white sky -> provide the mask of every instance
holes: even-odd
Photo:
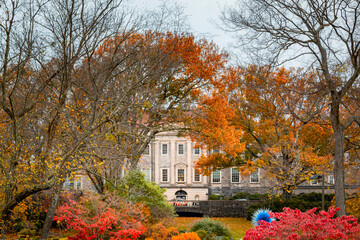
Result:
[[[191,31],[195,36],[201,37],[205,37],[206,39],[213,40],[219,47],[224,48],[229,47],[230,43],[234,41],[231,37],[230,33],[226,33],[221,30],[214,25],[211,21],[220,22],[219,18],[221,10],[225,5],[233,5],[237,0],[173,0],[173,2],[176,2],[184,6],[184,12],[188,17],[188,21],[190,25]],[[160,5],[161,5],[161,0],[129,0],[130,3],[136,7],[140,8],[153,9]]]
[[[175,3],[183,6],[184,13],[188,18],[188,22],[190,26],[190,30],[196,37],[205,38],[214,42],[221,48],[226,48],[224,49],[232,55],[232,61],[236,64],[246,64],[253,63],[249,57],[249,53],[245,53],[241,47],[231,47],[231,45],[236,45],[236,39],[232,37],[232,33],[228,32],[225,32],[217,27],[213,22],[221,24],[220,15],[224,6],[234,6],[239,0],[124,0],[141,12],[142,9],[153,10],[161,6],[163,2],[170,3]],[[287,66],[305,66],[308,62],[309,58],[302,58],[300,59],[294,60],[285,64]]]

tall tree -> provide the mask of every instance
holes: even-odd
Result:
[[[360,20],[360,1],[334,0],[316,0],[296,1],[274,0],[262,0],[246,1],[238,1],[237,7],[224,9],[222,18],[228,28],[239,33],[239,41],[246,44],[251,42],[251,46],[255,46],[258,48],[251,51],[259,57],[270,56],[273,63],[281,63],[285,61],[296,59],[310,64],[309,67],[319,71],[323,88],[317,90],[323,92],[321,98],[327,98],[330,106],[329,117],[334,135],[334,167],[336,206],[340,208],[339,215],[345,215],[344,158],[345,130],[353,124],[359,125],[360,121],[358,113],[347,115],[341,113],[344,102],[354,86],[358,84],[360,72]],[[307,115],[293,114],[300,120],[304,122],[309,121],[309,117],[315,116],[316,114]],[[341,74],[337,71],[339,67],[347,65],[347,70]],[[318,107],[316,113],[321,112]],[[295,113],[294,109],[290,110]]]
[[[214,45],[205,41],[195,41],[193,36],[187,34],[163,33],[149,30],[149,28],[161,29],[160,23],[171,24],[156,16],[159,22],[152,26],[153,21],[142,22],[120,10],[121,1],[105,0],[82,1],[68,0],[44,1],[1,1],[1,16],[5,16],[0,22],[0,78],[1,88],[0,99],[1,131],[0,164],[0,211],[2,235],[5,239],[6,226],[15,207],[29,196],[50,188],[53,194],[51,205],[47,210],[47,216],[41,238],[46,239],[60,191],[67,175],[81,166],[99,183],[104,181],[103,176],[99,176],[97,169],[102,167],[107,174],[122,164],[135,168],[142,152],[154,134],[164,128],[164,121],[171,116],[176,116],[201,84],[206,84],[223,61],[223,56]],[[115,161],[104,161],[104,156]],[[117,177],[116,170],[110,177]],[[180,30],[176,23],[173,27]]]
[[[88,104],[92,103],[98,89],[102,89],[101,99],[95,103],[101,110],[108,109],[117,109],[111,118],[111,123],[104,124],[97,132],[97,137],[86,143],[87,147],[83,153],[84,166],[98,191],[102,193],[104,180],[105,179],[117,182],[122,176],[123,169],[130,170],[136,169],[141,155],[155,134],[162,131],[177,128],[177,115],[191,103],[191,96],[197,95],[199,87],[207,84],[216,73],[223,65],[226,55],[220,52],[215,45],[204,40],[196,41],[192,35],[188,34],[164,33],[149,31],[143,33],[133,32],[125,39],[120,36],[108,40],[101,46],[93,57],[87,59],[79,69],[80,81],[78,85],[82,86],[79,99],[87,99]],[[83,106],[83,113],[75,115],[72,125],[80,127],[84,124],[88,110]],[[111,74],[107,75],[107,70],[106,66],[110,66]],[[100,167],[94,162],[101,163]],[[102,82],[106,79],[106,84]]]
[[[282,190],[282,194],[286,197],[290,196],[295,188],[313,175],[325,171],[323,167],[328,161],[332,149],[329,140],[330,130],[313,123],[303,123],[291,115],[281,97],[288,97],[292,94],[296,105],[307,105],[311,100],[300,99],[298,95],[287,91],[289,89],[294,89],[298,92],[302,92],[309,88],[308,83],[317,79],[315,74],[302,74],[293,70],[278,69],[273,71],[269,66],[258,67],[253,65],[246,68],[230,68],[220,79],[221,84],[215,85],[212,94],[203,96],[195,113],[188,122],[192,130],[191,135],[200,143],[213,149],[218,149],[222,152],[200,157],[197,166],[204,174],[209,174],[215,169],[237,166],[244,172],[250,172],[260,167],[265,169],[267,177],[274,180],[274,188]],[[310,138],[316,132],[318,139]],[[282,85],[287,86],[286,90]]]
[[[60,186],[69,170],[76,162],[75,156],[83,141],[90,136],[92,132],[108,120],[104,119],[95,119],[92,125],[88,125],[86,131],[77,139],[68,138],[66,132],[69,127],[64,118],[67,107],[76,66],[87,53],[95,50],[104,39],[114,34],[120,27],[124,27],[126,16],[117,17],[115,11],[120,5],[121,1],[106,0],[82,1],[69,1],[65,0],[51,1],[10,1],[2,0],[0,11],[0,76],[1,91],[0,95],[1,117],[1,150],[0,173],[1,201],[0,210],[2,237],[5,238],[6,227],[13,209],[22,201],[33,194],[56,186]]]

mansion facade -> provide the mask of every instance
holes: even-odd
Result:
[[[264,177],[264,170],[260,169],[243,178],[236,167],[214,171],[210,176],[204,176],[196,172],[194,162],[203,154],[210,154],[218,150],[206,150],[195,147],[195,143],[188,138],[183,136],[178,136],[177,132],[166,132],[157,134],[148,147],[140,160],[139,168],[145,175],[146,179],[157,184],[161,187],[166,189],[165,195],[168,200],[208,200],[209,195],[213,194],[218,195],[223,195],[230,197],[239,192],[260,193],[267,193],[274,185]],[[315,178],[304,184],[294,193],[322,190],[318,179]],[[333,183],[333,175],[327,175],[327,182]],[[331,186],[327,186],[327,192],[332,192]]]
[[[214,171],[210,176],[203,176],[195,171],[195,163],[202,154],[210,154],[218,150],[207,150],[195,147],[195,143],[185,136],[178,136],[177,132],[164,132],[158,133],[148,146],[140,160],[138,168],[144,173],[146,179],[157,184],[162,188],[166,188],[165,196],[169,201],[174,200],[208,200],[209,195],[213,194],[218,195],[223,195],[230,197],[239,192],[258,193],[267,193],[272,190],[274,185],[270,180],[265,177],[265,170],[260,169],[244,177],[240,175],[240,173],[236,167]],[[65,182],[64,187],[68,189],[97,191],[87,176],[83,174],[75,175]],[[322,186],[321,181],[317,176],[300,185],[294,192],[296,194],[300,193],[321,192]],[[333,193],[334,179],[332,173],[325,176],[325,193]]]

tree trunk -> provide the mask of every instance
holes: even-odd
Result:
[[[91,181],[91,182],[94,186],[99,194],[103,194],[105,189],[104,182],[104,178],[101,177],[90,172],[91,171],[86,170],[87,175]]]
[[[334,90],[331,95],[332,99],[330,117],[332,126],[334,133],[334,139],[335,143],[334,150],[334,167],[335,189],[335,193],[336,207],[340,207],[340,211],[336,214],[339,216],[343,216],[346,215],[345,198],[345,188],[344,165],[344,140],[345,136],[344,135],[345,127],[341,124],[340,117],[340,107],[341,97],[339,93]]]
[[[334,160],[334,169],[335,187],[335,191],[336,207],[340,207],[340,211],[338,212],[338,216],[341,216],[346,215],[345,196],[345,185],[344,162],[344,127],[339,124],[339,126],[335,127],[333,127],[335,137]]]
[[[40,240],[46,240],[48,237],[49,232],[52,225],[55,212],[55,209],[57,205],[61,190],[63,185],[63,181],[61,181],[61,183],[55,186],[54,191],[50,205],[48,209],[47,208],[47,213],[46,217],[42,230],[40,238]]]

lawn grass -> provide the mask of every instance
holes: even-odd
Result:
[[[247,230],[248,230],[253,227],[251,222],[246,220],[246,218],[211,218],[214,220],[219,221],[221,222],[231,230],[233,238],[236,240],[243,238]],[[180,230],[186,230],[190,229],[193,224],[201,219],[203,219],[199,217],[177,217],[172,220],[172,221],[167,223],[167,225],[178,228]]]

